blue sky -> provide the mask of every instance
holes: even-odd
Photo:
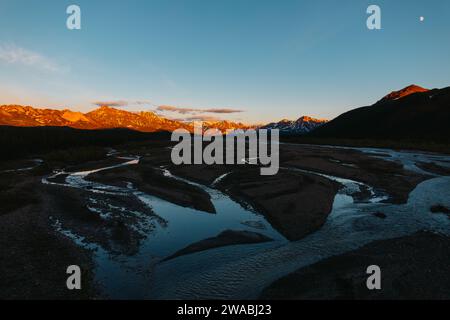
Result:
[[[332,118],[352,108],[373,103],[386,93],[413,83],[431,88],[450,86],[450,0],[411,1],[319,0],[312,1],[217,0],[132,0],[125,1],[87,0],[41,0],[0,0],[0,104],[16,103],[55,108],[69,108],[85,112],[94,108],[96,102],[128,101],[128,110],[152,110],[162,105],[174,107],[159,112],[170,117],[205,116],[259,123],[307,115],[323,118]],[[382,11],[382,30],[371,31],[366,28],[366,10],[369,4],[378,4]],[[80,5],[82,14],[82,30],[66,29],[66,7],[71,4]],[[179,113],[175,107],[196,109]],[[419,21],[420,16],[426,17],[424,22]]]

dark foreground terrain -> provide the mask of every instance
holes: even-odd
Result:
[[[1,178],[0,241],[0,299],[83,299],[95,297],[97,293],[92,281],[93,277],[92,271],[93,265],[90,252],[82,249],[66,237],[55,230],[50,217],[50,212],[44,200],[45,192],[40,184],[40,178],[29,174],[2,174]],[[82,285],[84,289],[80,291],[69,291],[66,287],[66,270],[68,266],[73,264],[79,265],[83,271]]]
[[[171,230],[161,248],[170,245],[170,232],[176,232],[177,239],[184,239],[184,234],[195,234],[196,229],[187,222],[185,228],[169,229],[176,222],[157,211],[173,205],[181,212],[177,219],[200,216],[207,221],[216,214],[223,218],[216,198],[228,197],[242,207],[268,222],[278,237],[275,241],[265,233],[268,228],[252,221],[241,221],[241,227],[231,229],[225,224],[223,230],[178,246],[176,250],[159,251],[150,257],[139,271],[149,280],[153,276],[153,270],[212,253],[258,245],[276,245],[280,247],[301,242],[324,228],[336,203],[336,198],[350,181],[358,181],[357,189],[347,193],[353,202],[363,207],[378,195],[383,197],[380,206],[406,205],[411,193],[418,185],[435,177],[448,175],[448,168],[436,163],[417,160],[417,170],[410,170],[381,151],[373,156],[359,150],[287,144],[280,146],[280,170],[277,176],[260,176],[258,166],[245,165],[217,166],[189,165],[175,166],[170,161],[171,143],[156,139],[151,142],[137,142],[117,146],[112,150],[102,146],[76,147],[31,157],[18,161],[3,161],[0,167],[0,299],[78,299],[111,297],[106,287],[119,280],[125,282],[132,272],[125,272],[120,279],[104,279],[97,273],[105,266],[99,266],[108,256],[115,262],[134,258],[142,254],[142,247],[151,245],[152,236]],[[291,299],[354,298],[358,299],[397,298],[448,298],[450,275],[445,271],[449,260],[449,240],[444,234],[418,233],[411,236],[370,243],[363,248],[315,263],[273,283],[265,283],[262,297],[268,299]],[[383,267],[383,292],[379,294],[364,291],[365,265],[378,264]],[[66,267],[74,263],[83,269],[83,291],[66,290]],[[369,211],[373,223],[382,223],[390,218],[384,211]],[[162,203],[162,207],[147,205],[142,195],[148,195]],[[445,213],[448,203],[435,203],[436,216]],[[279,269],[283,267],[282,259],[273,261],[273,268]],[[147,297],[130,290],[130,297]],[[76,156],[81,147],[85,151],[82,156]],[[79,173],[94,170],[80,177]],[[235,260],[229,260],[232,269]],[[236,268],[241,265],[236,259]]]
[[[450,238],[430,233],[422,232],[406,237],[380,241],[368,245],[358,250],[347,253],[340,256],[330,258],[299,270],[275,282],[263,291],[261,298],[268,299],[340,299],[450,299],[450,278],[448,274],[450,257]],[[368,290],[366,286],[367,275],[366,268],[370,265],[378,265],[382,271],[382,290]]]

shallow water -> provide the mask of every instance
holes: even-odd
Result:
[[[332,211],[323,227],[300,241],[289,242],[269,225],[262,215],[246,209],[216,189],[200,185],[172,175],[163,168],[165,175],[199,186],[209,193],[218,214],[210,214],[189,208],[185,208],[135,190],[130,184],[127,188],[113,187],[83,180],[89,173],[114,168],[110,167],[92,171],[71,173],[67,178],[65,186],[83,188],[92,192],[129,194],[137,197],[151,208],[156,214],[168,223],[162,224],[149,217],[143,217],[156,226],[142,243],[137,254],[132,256],[113,255],[98,247],[95,256],[97,281],[101,284],[107,296],[117,298],[188,299],[205,298],[234,299],[257,298],[262,289],[275,280],[298,269],[326,258],[353,250],[373,241],[409,235],[421,230],[425,230],[450,235],[450,220],[445,215],[429,213],[430,207],[438,203],[450,207],[450,177],[437,176],[420,184],[412,191],[406,204],[398,205],[382,203],[386,196],[367,186],[371,192],[370,199],[363,203],[354,201],[352,196],[364,183],[308,171],[338,182],[344,186],[335,197]],[[271,237],[274,241],[266,243],[223,247],[179,257],[162,263],[161,259],[194,242],[214,236],[227,229],[255,231]],[[368,148],[357,148],[368,154],[404,164],[405,169],[420,173],[425,173],[415,165],[415,161],[434,162],[443,166],[450,166],[450,157],[437,155]],[[92,246],[59,225],[59,230],[81,245]],[[377,218],[373,214],[378,211],[386,214],[386,219]],[[130,160],[122,165],[134,165],[138,159]],[[298,169],[283,168],[287,170],[303,171]],[[43,183],[52,183],[44,179]]]
[[[123,166],[138,164],[139,160],[135,157],[121,164],[94,170],[69,173],[65,172],[59,172],[41,181],[46,184],[58,185],[65,187],[80,188],[93,193],[101,193],[105,195],[133,195],[153,210],[156,215],[165,223],[156,222],[154,217],[140,217],[148,223],[153,224],[154,228],[141,243],[138,253],[132,256],[112,254],[106,251],[100,246],[87,242],[81,237],[69,230],[65,230],[59,221],[56,229],[72,239],[78,244],[90,249],[95,248],[96,279],[100,284],[108,297],[117,299],[134,298],[144,298],[151,295],[150,278],[152,268],[160,260],[191,244],[207,238],[213,237],[226,230],[244,230],[256,232],[268,236],[276,242],[284,243],[288,241],[268,223],[263,216],[250,209],[243,208],[240,204],[218,190],[192,182],[182,178],[174,176],[166,169],[160,168],[166,176],[183,181],[201,188],[209,194],[216,210],[215,214],[200,211],[195,209],[183,207],[151,195],[138,191],[130,184],[125,188],[110,186],[95,182],[84,180],[90,174]],[[48,181],[61,174],[68,174],[63,184]],[[102,217],[108,218],[108,213],[94,207],[88,208]],[[91,205],[95,206],[96,201],[91,198]]]

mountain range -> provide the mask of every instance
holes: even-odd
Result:
[[[309,136],[316,137],[354,139],[381,139],[385,140],[394,139],[431,139],[435,141],[450,141],[450,87],[430,90],[415,85],[411,85],[401,90],[392,92],[373,105],[359,108],[349,111],[341,115],[310,133]]]
[[[76,112],[69,110],[58,110],[34,108],[30,106],[4,105],[0,107],[0,125],[27,127],[54,126],[55,127],[69,127],[79,129],[100,129],[125,128],[143,132],[172,131],[179,128],[183,128],[192,131],[193,129],[193,124],[169,119],[158,115],[153,112],[132,112],[104,106],[87,113]],[[204,123],[204,127],[211,128],[217,128],[221,130],[247,128],[245,124],[228,121],[212,121]]]
[[[295,121],[284,119],[279,122],[271,123],[260,128],[265,129],[278,129],[283,134],[290,134],[294,135],[299,134],[305,134],[310,132],[325,124],[328,120],[321,119],[317,119],[306,116],[302,116],[302,117]]]
[[[390,101],[397,100],[415,93],[422,92],[426,92],[430,90],[422,87],[412,84],[400,90],[396,91],[394,91],[385,96],[375,104],[382,104]]]
[[[100,129],[125,128],[143,132],[172,131],[179,128],[183,128],[193,132],[193,123],[186,122],[168,119],[158,115],[153,112],[131,112],[106,106],[101,107],[88,113],[84,113],[67,110],[40,109],[29,106],[9,105],[0,106],[0,125],[16,126],[21,127],[38,127],[42,126],[69,127],[79,129]],[[319,120],[304,116],[295,121],[285,120],[264,126],[251,126],[240,123],[225,120],[219,121],[209,121],[203,122],[203,129],[218,129],[222,131],[237,129],[245,129],[259,127],[269,129],[279,129],[283,132],[288,132],[294,134],[301,134],[306,133],[314,129],[327,121]]]
[[[450,140],[450,88],[428,90],[416,85],[410,85],[400,90],[391,92],[373,105],[355,109],[347,112],[330,121],[303,116],[297,120],[283,120],[265,125],[254,126],[228,121],[217,121],[203,122],[204,129],[213,128],[223,130],[256,128],[269,129],[279,129],[282,134],[289,135],[305,135],[313,137],[356,139],[419,139]],[[79,129],[101,129],[124,128],[142,132],[172,131],[181,127],[193,132],[193,123],[168,119],[150,111],[144,112],[132,112],[104,106],[87,113],[76,112],[69,110],[63,110],[41,109],[28,106],[5,105],[0,107],[0,125],[23,127],[69,127]]]

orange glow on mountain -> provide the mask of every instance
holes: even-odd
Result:
[[[9,105],[4,105],[0,107],[0,125],[16,126],[23,127],[32,127],[43,126],[70,127],[80,129],[100,129],[123,128],[144,132],[171,131],[182,128],[193,131],[193,123],[168,119],[149,111],[131,112],[110,107],[104,106],[87,113],[76,112],[69,110],[58,110],[34,108],[29,106]],[[223,120],[205,122],[206,128],[216,128],[221,130],[244,129],[250,127],[244,124]]]
[[[413,84],[413,85],[408,86],[398,91],[394,91],[382,98],[378,103],[383,102],[400,99],[409,95],[416,93],[429,91],[430,90],[419,86]]]

